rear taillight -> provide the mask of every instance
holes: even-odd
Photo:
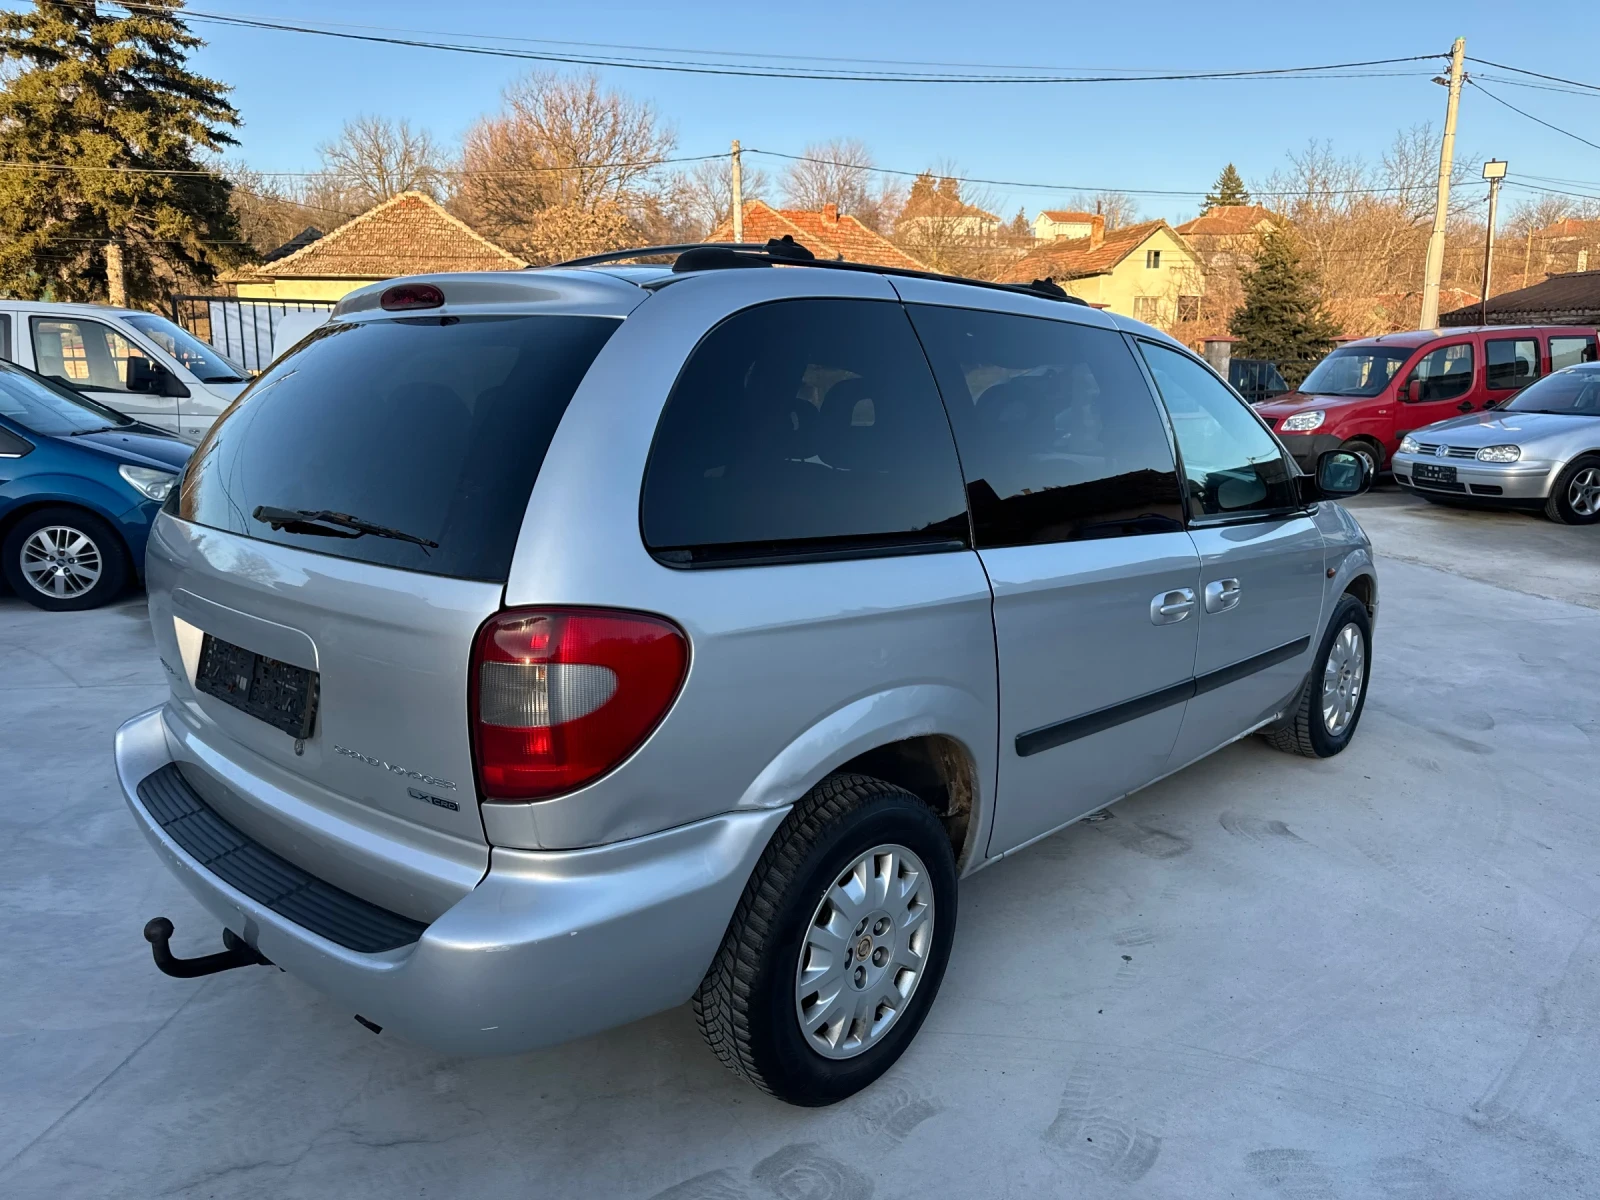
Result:
[[[473,651],[471,687],[479,791],[486,800],[528,800],[545,798],[583,786],[616,766],[644,741],[668,710],[682,683],[688,666],[688,641],[677,627],[659,618],[617,611],[524,609],[499,612],[482,626]]]

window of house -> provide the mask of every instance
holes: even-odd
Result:
[[[1139,296],[1134,298],[1134,317],[1149,324],[1159,324],[1161,315],[1161,301],[1159,297],[1149,296]]]
[[[1248,408],[1211,371],[1187,355],[1166,346],[1141,341],[1140,346],[1171,419],[1189,489],[1193,516],[1230,516],[1281,511],[1298,506],[1297,484],[1280,446]]]
[[[1596,338],[1592,335],[1585,336],[1552,336],[1549,340],[1552,371],[1581,363],[1596,361]]]
[[[861,300],[807,299],[771,303],[737,313],[715,328],[692,353],[671,392],[657,429],[642,490],[643,538],[657,558],[672,565],[716,565],[776,559],[963,549],[971,540],[959,459],[939,393],[904,309],[899,304]]]
[[[981,548],[1127,536],[1182,529],[1181,501],[1170,443],[1159,410],[1128,346],[1117,333],[1062,321],[964,309],[916,305],[909,311],[931,359],[960,450],[977,544]]]
[[[1487,387],[1492,390],[1517,390],[1539,377],[1540,357],[1537,338],[1487,340],[1485,344]]]
[[[97,321],[34,317],[31,322],[36,368],[41,375],[61,377],[74,384],[97,390],[126,391],[128,357],[144,357],[141,351],[113,329]]]
[[[1151,249],[1146,252],[1145,262],[1147,269],[1155,269],[1160,267],[1161,263],[1161,251],[1158,249]]]
[[[1474,365],[1472,344],[1464,343],[1437,348],[1425,356],[1412,373],[1412,378],[1421,383],[1419,400],[1423,402],[1445,400],[1465,394],[1471,388]]]
[[[1199,320],[1201,315],[1201,297],[1197,295],[1179,295],[1176,301],[1176,320],[1181,323]]]

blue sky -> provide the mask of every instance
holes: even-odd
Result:
[[[1225,68],[1299,65],[1446,51],[1454,35],[1467,37],[1467,54],[1600,84],[1591,38],[1548,12],[1526,20],[1505,3],[1202,4],[988,5],[930,0],[862,5],[765,6],[709,0],[650,5],[603,0],[556,4],[464,0],[194,0],[201,10],[475,34],[709,49],[1078,68]],[[1183,82],[1092,85],[940,86],[723,78],[605,69],[605,82],[651,101],[677,129],[681,154],[720,152],[736,136],[747,146],[791,151],[833,136],[858,136],[883,165],[913,170],[950,160],[967,175],[1061,183],[1088,188],[1205,189],[1229,159],[1250,179],[1260,179],[1310,139],[1330,139],[1337,151],[1378,157],[1399,127],[1442,119],[1446,92],[1422,76],[1285,82]],[[263,170],[313,170],[317,147],[358,111],[406,117],[452,142],[529,63],[197,24],[209,44],[198,56],[198,69],[229,83],[244,120],[239,157]],[[1463,94],[1460,149],[1510,160],[1512,174],[1600,181],[1600,151],[1528,122],[1470,88]],[[1600,143],[1600,91],[1590,97],[1488,83],[1510,102]],[[1062,193],[1002,187],[1006,213],[1062,202]],[[1144,214],[1179,219],[1194,215],[1194,199],[1141,198]]]

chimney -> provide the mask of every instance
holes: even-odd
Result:
[[[1105,229],[1105,217],[1097,212],[1092,219],[1089,237],[1091,250],[1098,248],[1103,244]]]
[[[837,204],[831,203],[823,205],[822,214],[825,220],[830,223],[838,223],[839,217]]]

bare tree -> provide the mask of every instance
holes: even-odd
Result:
[[[683,229],[692,237],[703,237],[731,218],[732,208],[731,157],[719,156],[699,163],[689,170],[677,173],[669,181],[667,190],[672,198],[671,203],[681,215]],[[766,171],[746,160],[741,168],[741,189],[744,202],[769,199],[772,188],[770,177]]]
[[[1089,193],[1081,192],[1075,193],[1068,199],[1068,207],[1074,210],[1098,214],[1104,217],[1106,230],[1122,228],[1137,222],[1140,213],[1138,201],[1127,193],[1111,190]]]
[[[229,201],[238,221],[243,238],[260,254],[284,244],[310,226],[326,234],[358,214],[363,208],[334,178],[321,174],[302,179],[264,174],[242,163],[218,164],[218,168],[233,185]]]
[[[420,191],[438,198],[445,193],[445,154],[429,132],[414,128],[406,121],[363,115],[346,122],[338,139],[319,148],[325,174],[335,181],[362,209],[383,202],[405,191]]]
[[[894,239],[900,246],[935,270],[979,278],[992,278],[1023,252],[995,212],[1001,204],[986,188],[971,189],[953,164],[945,163],[916,177],[894,224]]]
[[[870,228],[880,232],[888,230],[904,200],[904,194],[890,177],[878,178],[874,170],[875,160],[867,146],[857,138],[838,138],[825,142],[806,145],[802,158],[791,163],[785,172],[783,183],[784,201],[787,207],[816,212],[831,204],[841,213],[851,215]]]
[[[651,104],[602,87],[596,75],[564,76],[540,71],[513,84],[504,93],[502,110],[479,120],[465,136],[455,205],[463,218],[490,237],[538,262],[566,256],[590,236],[574,231],[618,228],[617,217],[640,226],[644,209],[660,199],[660,162],[676,147],[675,133],[661,122]],[[609,214],[589,221],[580,214]],[[549,223],[549,231],[539,232],[540,223]]]

